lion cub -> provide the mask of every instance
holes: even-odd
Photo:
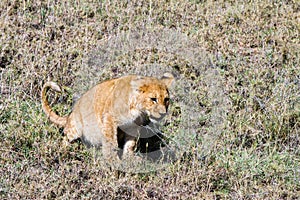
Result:
[[[76,139],[81,138],[82,141],[89,146],[97,147],[102,146],[103,154],[106,159],[119,159],[118,154],[118,131],[126,134],[122,138],[124,143],[122,155],[122,158],[133,155],[136,147],[137,141],[141,127],[147,125],[151,122],[156,122],[162,119],[167,113],[170,99],[168,90],[174,79],[173,75],[169,73],[165,73],[160,79],[152,77],[147,77],[132,75],[122,77],[103,82],[95,86],[85,93],[76,103],[71,114],[64,117],[58,115],[51,109],[47,100],[46,93],[49,88],[59,92],[61,91],[60,87],[54,82],[46,82],[41,91],[42,104],[42,108],[50,120],[57,125],[64,127],[65,140],[71,142]]]

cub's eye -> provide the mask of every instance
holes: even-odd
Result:
[[[157,103],[157,98],[149,98],[155,103]]]

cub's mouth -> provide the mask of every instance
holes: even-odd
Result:
[[[158,123],[160,121],[164,118],[166,114],[157,114],[157,116],[151,115],[149,117],[150,121],[154,123]]]
[[[152,122],[149,116],[148,112],[141,112],[140,116],[137,117],[134,121],[134,123],[140,126],[145,126],[150,124],[150,122]]]
[[[154,123],[158,123],[160,121],[165,117],[167,113],[150,113],[152,112],[145,110],[147,111],[142,112],[141,117],[143,122],[140,121],[140,124],[144,126],[144,125],[148,125],[150,122]]]

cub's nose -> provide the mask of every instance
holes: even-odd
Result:
[[[159,113],[162,115],[165,115],[167,112],[167,108],[165,106],[161,106],[159,109]]]

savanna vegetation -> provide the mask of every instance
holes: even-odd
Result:
[[[0,162],[0,199],[298,199],[300,195],[300,53],[300,1],[209,1],[194,0],[186,1],[149,1],[69,0],[55,1],[1,0],[0,5]],[[118,176],[101,162],[101,156],[96,156],[98,150],[87,148],[79,141],[66,148],[62,144],[62,130],[49,122],[41,109],[40,92],[42,85],[50,79],[65,87],[62,94],[50,93],[54,109],[62,115],[69,113],[74,99],[98,82],[127,74],[135,74],[160,76],[164,70],[176,74],[177,80],[171,91],[172,100],[168,116],[160,127],[171,146],[174,142],[179,145],[182,154],[173,161],[159,168],[139,173],[125,173]]]

